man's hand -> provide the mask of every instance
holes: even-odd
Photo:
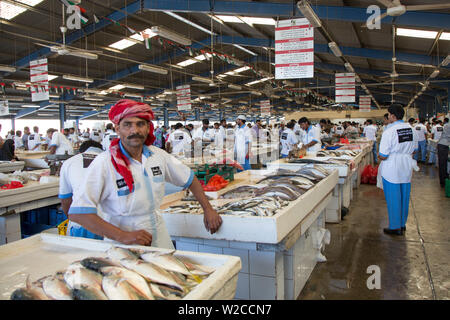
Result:
[[[210,210],[204,212],[204,223],[206,230],[213,234],[218,231],[222,223],[222,220],[220,216],[214,209],[210,209]]]
[[[150,246],[152,242],[152,235],[148,232],[144,230],[138,230],[136,231],[129,231],[131,232],[124,231],[118,240],[119,242],[130,245],[131,244],[135,244],[147,246]]]

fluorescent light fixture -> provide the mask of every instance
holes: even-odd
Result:
[[[442,66],[447,66],[450,62],[450,53],[444,60],[442,63]]]
[[[6,65],[0,65],[0,71],[11,72],[16,72],[16,68],[14,67],[13,67]]]
[[[188,46],[192,44],[191,40],[173,31],[172,31],[160,26],[155,26],[151,28],[152,32],[164,38],[174,41],[183,45]]]
[[[88,101],[102,101],[104,100],[100,98],[96,98],[87,97],[83,98]]]
[[[135,94],[129,93],[125,93],[124,96],[127,97],[142,98],[144,98],[142,97],[144,96]]]
[[[262,79],[261,79],[250,82],[246,84],[248,86],[262,82],[275,78],[273,77],[267,77]]]
[[[55,78],[59,78],[58,77],[57,75],[52,75],[48,74],[48,81],[51,81],[55,79]]]
[[[253,17],[249,17],[245,16],[246,17],[240,17],[241,20],[248,24],[253,25],[251,24],[269,25],[275,25],[276,23],[274,19],[270,18]]]
[[[124,83],[123,86],[129,88],[141,90],[144,90],[145,89],[144,86],[136,84],[126,83]]]
[[[115,49],[122,50],[134,45],[138,43],[137,42],[126,39],[122,39],[108,46]]]
[[[212,83],[214,82],[210,79],[205,77],[194,76],[196,77],[192,77],[192,80],[206,83]]]
[[[243,47],[239,45],[235,44],[232,44],[236,47],[241,50],[250,54],[254,56],[258,56],[258,54],[254,53],[254,52]]]
[[[209,59],[210,57],[211,59],[212,55],[208,53],[204,54],[202,54],[195,57],[191,59],[188,59],[179,63],[176,64],[183,67],[199,62],[199,60],[202,61],[206,59],[206,55]]]
[[[241,90],[242,88],[241,86],[232,84],[228,84],[228,88],[232,89]]]
[[[440,72],[440,70],[439,69],[435,69],[431,75],[430,74],[430,78],[434,78],[437,77]]]
[[[227,72],[224,74],[219,76],[233,75],[246,71],[252,68],[248,67],[250,66],[246,66],[239,68],[232,71]]]
[[[448,32],[443,32],[440,37],[439,40],[450,40],[450,33]]]
[[[255,95],[260,96],[263,94],[257,91],[251,91],[251,94]]]
[[[12,19],[18,15],[28,10],[27,9],[27,8],[19,5],[15,5],[11,3],[4,1],[0,1],[0,18],[8,20]],[[44,0],[19,0],[15,1],[18,3],[22,3],[26,5],[34,7],[35,6],[43,1]]]
[[[350,72],[353,72],[354,74],[355,71],[353,67],[350,63],[345,63],[344,65],[346,69]]]
[[[164,90],[163,94],[168,95],[172,94],[176,94],[176,91],[167,89],[165,90]]]
[[[244,23],[244,21],[235,16],[225,15],[218,15],[214,16],[216,17],[224,22],[237,23]]]
[[[140,64],[138,67],[139,70],[145,71],[152,72],[160,74],[164,74],[164,75],[168,73],[169,72],[165,69],[159,67],[146,64]]]
[[[63,75],[63,79],[75,81],[91,83],[94,81],[93,79],[80,77],[72,75]]]
[[[291,98],[285,98],[286,101],[292,102],[294,100]]]
[[[202,31],[211,35],[216,35],[216,33],[212,32],[209,30],[189,20],[170,11],[162,11],[165,13],[177,19]]]
[[[121,84],[117,84],[119,85],[116,85],[112,87],[111,87],[107,90],[120,90],[124,88],[125,88],[125,86]]]
[[[397,28],[396,31],[397,36],[403,36],[419,38],[431,39],[435,39],[437,37],[438,33],[437,31],[433,31],[421,30],[413,29]]]
[[[342,53],[339,47],[336,43],[337,42],[331,42],[329,43],[328,44],[328,45],[331,50],[336,57],[341,57],[342,55]]]
[[[320,27],[322,26],[321,21],[314,11],[311,7],[308,1],[304,0],[302,0],[297,3],[297,6],[302,13],[308,20],[313,27]]]
[[[280,99],[281,97],[282,96],[275,95],[271,95],[272,98],[275,98]]]
[[[82,51],[75,51],[63,49],[61,50],[56,50],[56,51],[58,54],[63,55],[75,56],[77,57],[89,59],[94,60],[98,59],[98,55],[93,53]],[[54,51],[55,51],[55,50],[51,50]]]

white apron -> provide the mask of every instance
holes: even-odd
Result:
[[[389,182],[394,183],[411,183],[412,170],[419,171],[419,167],[417,165],[417,161],[412,158],[411,154],[393,153],[389,155],[388,159],[381,161],[378,169],[377,180],[377,187],[383,190],[383,185],[382,180],[383,178]]]

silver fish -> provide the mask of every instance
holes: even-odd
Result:
[[[126,279],[113,275],[110,275],[103,277],[102,284],[102,288],[109,300],[147,300],[147,298],[143,295],[130,284]]]
[[[190,275],[190,272],[184,264],[171,254],[168,254],[152,252],[150,253],[146,253],[140,256],[145,261],[150,262],[164,269],[171,271],[178,272],[185,275]]]
[[[72,289],[72,294],[74,299],[77,300],[108,300],[108,298],[104,293],[102,290],[99,290],[88,286],[82,285],[80,287]]]
[[[61,277],[55,276],[47,276],[43,282],[43,288],[46,295],[50,298],[57,300],[72,300],[72,296],[71,289],[69,288]]]
[[[107,250],[108,259],[109,258],[114,261],[119,261],[122,259],[138,259],[138,256],[137,256],[132,252],[131,251],[121,247],[113,246]]]
[[[100,270],[104,276],[109,276],[113,275],[122,278],[126,279],[130,284],[149,300],[154,300],[154,297],[145,279],[140,275],[134,272],[122,267],[105,267]]]
[[[72,289],[77,289],[83,286],[91,287],[101,291],[102,287],[102,275],[96,272],[83,267],[78,267],[77,265],[73,265],[68,268],[64,274],[64,279],[68,286]]]

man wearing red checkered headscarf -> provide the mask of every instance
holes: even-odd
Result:
[[[164,222],[158,211],[164,196],[165,181],[192,191],[204,210],[204,220],[205,228],[212,233],[216,232],[223,221],[212,207],[206,197],[202,187],[190,168],[174,157],[163,150],[152,145],[155,139],[153,132],[153,112],[148,104],[125,99],[117,102],[109,112],[109,118],[115,125],[115,130],[119,137],[111,142],[109,149],[98,156],[89,167],[85,181],[73,197],[73,202],[69,211],[69,218],[78,223],[93,233],[104,236],[105,240],[111,240],[126,244],[150,245],[167,248],[174,248]],[[103,212],[104,218],[97,216],[97,207]]]

